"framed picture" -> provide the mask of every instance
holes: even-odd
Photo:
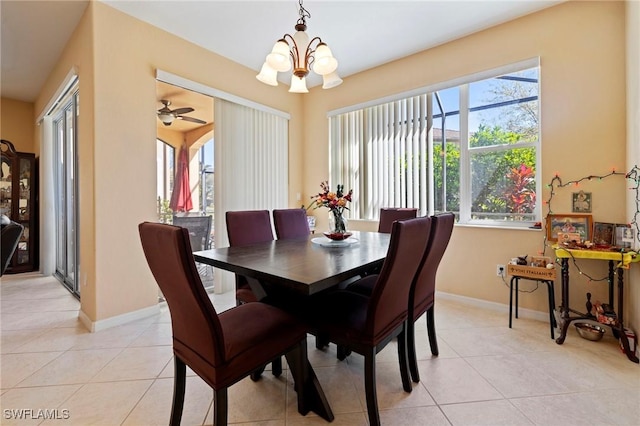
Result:
[[[572,212],[577,213],[591,213],[592,209],[591,205],[592,203],[592,193],[588,192],[581,191],[576,193],[572,193]]]
[[[561,233],[576,233],[580,235],[581,240],[591,240],[592,222],[592,215],[562,214],[547,214],[546,226],[547,240],[552,241],[558,241],[558,234]]]
[[[633,229],[630,225],[624,224],[615,224],[615,246],[622,248],[632,248],[634,241],[634,234]]]
[[[592,242],[597,245],[604,246],[613,246],[615,241],[615,224],[609,223],[595,222],[594,225]]]

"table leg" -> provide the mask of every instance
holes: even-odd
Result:
[[[608,264],[608,283],[609,285],[608,290],[609,304],[612,308],[614,305],[614,274],[615,270],[614,265],[614,261],[609,259]]]
[[[329,422],[334,421],[334,415],[312,367],[308,360],[307,352],[306,339],[296,348],[285,355],[291,371],[294,381],[294,386],[297,393],[298,401],[298,412],[305,416],[309,411],[313,411]]]
[[[562,287],[560,313],[560,322],[559,326],[561,331],[560,335],[556,340],[556,344],[562,344],[565,340],[568,328],[570,324],[569,311],[569,273],[568,258],[562,258],[561,263],[561,275]]]
[[[554,329],[555,325],[554,308],[554,292],[553,281],[548,280],[543,282],[547,285],[548,295],[549,314],[550,328],[551,339],[554,339]]]
[[[256,297],[259,301],[265,298],[267,295],[265,290],[261,283],[257,279],[250,277],[246,277],[248,283],[251,288],[252,291]]]
[[[515,282],[515,318],[518,318],[518,314],[519,294],[519,278],[517,278]]]
[[[624,277],[623,268],[618,268],[617,272],[618,274],[618,313],[617,313],[619,321],[617,327],[619,336],[617,336],[620,340],[624,351],[628,359],[636,363],[640,363],[640,361],[630,349],[628,339],[624,331],[623,318],[624,294]]]
[[[510,287],[509,308],[509,328],[512,328],[512,322],[513,302],[513,301],[514,280],[517,280],[517,277],[513,276],[510,281]]]

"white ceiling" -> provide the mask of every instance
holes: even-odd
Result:
[[[559,3],[565,0],[473,0],[469,1],[451,0],[376,1],[352,0],[305,0],[304,5],[311,15],[307,22],[309,37],[319,36],[329,45],[339,63],[338,72],[343,78],[359,72],[467,35]],[[274,43],[286,33],[293,33],[298,14],[298,0],[263,1],[115,0],[98,0],[111,6],[252,69],[257,73]],[[26,101],[34,100],[87,6],[88,1],[29,1],[1,0],[0,5],[1,23],[1,96]],[[308,81],[310,88],[320,83],[320,79],[315,76]],[[290,77],[281,73],[282,82],[287,82]]]

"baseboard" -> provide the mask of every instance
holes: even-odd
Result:
[[[156,315],[160,313],[160,307],[159,304],[135,311],[111,317],[102,320],[92,321],[81,309],[79,312],[78,318],[90,332],[95,332],[121,325],[137,320],[142,319]]]
[[[438,291],[436,291],[436,298],[454,301],[473,306],[500,312],[504,312],[507,316],[508,321],[509,305],[507,304],[503,304],[459,295],[455,294]],[[549,313],[518,307],[518,317],[533,319],[545,322],[549,322]]]

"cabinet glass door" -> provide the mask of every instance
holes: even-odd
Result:
[[[0,213],[5,215],[11,218],[12,204],[12,171],[11,162],[3,156],[1,165],[0,166]]]

